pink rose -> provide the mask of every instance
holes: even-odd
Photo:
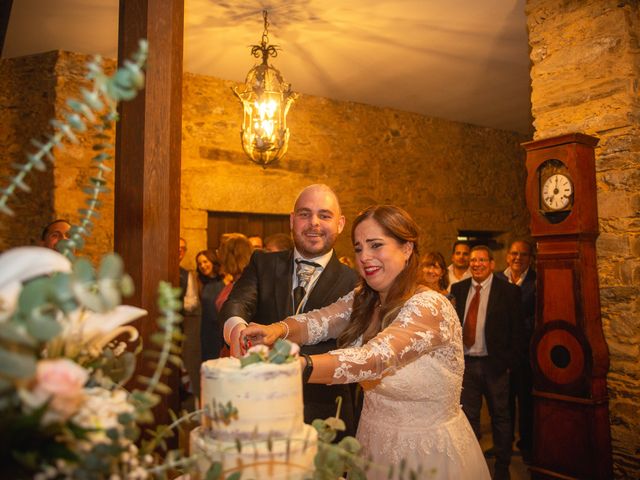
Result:
[[[298,344],[297,343],[291,342],[291,349],[289,354],[292,356],[296,356],[299,354],[300,350],[300,348]]]
[[[88,372],[73,361],[62,358],[63,359],[43,360],[38,362],[36,372],[36,384],[32,392],[35,397],[45,401],[50,400],[48,411],[50,420],[65,420],[78,411],[84,400],[83,388],[89,377]]]

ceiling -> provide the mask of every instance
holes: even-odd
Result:
[[[250,56],[249,45],[260,43],[263,27],[262,9],[269,11],[269,41],[282,49],[271,63],[279,69],[295,92],[392,108],[468,123],[524,133],[531,133],[529,59],[524,0],[185,0],[184,70],[241,82],[256,59]],[[118,0],[14,0],[2,56],[11,57],[60,49],[115,58],[117,49]]]

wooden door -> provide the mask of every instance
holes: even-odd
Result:
[[[270,235],[277,233],[290,233],[289,218],[289,214],[264,214],[233,212],[208,212],[207,247],[214,251],[219,245],[221,235],[225,233],[241,233],[247,236],[260,236],[263,240]]]

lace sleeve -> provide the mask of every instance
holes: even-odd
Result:
[[[406,302],[392,323],[361,347],[351,347],[337,350],[321,355],[314,356],[314,371],[312,379],[314,383],[352,383],[370,379],[377,379],[414,360],[422,355],[443,347],[454,341],[461,341],[460,328],[456,313],[451,304],[444,296],[432,291],[425,291],[415,295]]]
[[[290,332],[289,337],[294,341],[302,345],[316,344],[324,340],[331,338],[335,338],[341,333],[348,323],[351,315],[354,296],[354,291],[352,291],[329,306],[309,312],[291,317],[286,320]]]

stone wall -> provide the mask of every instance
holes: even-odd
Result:
[[[232,82],[186,73],[184,78],[181,219],[181,230],[190,245],[184,264],[193,268],[193,254],[206,246],[207,211],[222,211],[288,214],[299,190],[311,183],[327,183],[336,190],[348,221],[352,220],[358,211],[372,203],[395,203],[407,209],[420,224],[424,232],[423,249],[440,249],[446,256],[459,228],[505,232],[503,237],[527,233],[528,225],[523,189],[525,179],[524,154],[518,143],[529,139],[517,134],[464,124],[388,109],[303,95],[292,107],[289,122],[291,137],[289,151],[279,164],[264,169],[250,162],[242,151],[239,138],[241,107],[231,90]],[[91,155],[91,138],[87,135],[76,145],[69,145],[58,154],[52,177],[53,199],[49,189],[41,189],[40,195],[48,195],[46,219],[63,216],[75,221],[82,202],[78,187],[86,181]],[[38,132],[52,111],[60,117],[66,96],[76,96],[87,56],[63,52],[32,56],[33,75],[51,79],[45,93],[54,107],[38,118]],[[85,252],[94,258],[113,247],[113,196],[105,197],[101,221]],[[37,90],[16,80],[22,59],[2,60],[4,75],[12,80],[11,88],[33,101],[44,94]],[[28,217],[21,235],[2,235],[3,248],[35,241],[27,232],[38,231],[46,218]],[[351,254],[349,223],[336,248],[342,254]],[[29,134],[20,141],[14,141],[13,152],[25,147]],[[113,61],[108,61],[106,69],[113,69]],[[33,107],[27,103],[20,108],[28,110]]]
[[[640,429],[638,400],[640,396],[640,100],[639,80],[640,68],[640,7],[638,1],[602,0],[527,0],[527,12],[532,65],[532,104],[536,140],[572,132],[587,133],[601,138],[596,153],[596,166],[600,234],[597,244],[603,325],[611,356],[610,372],[608,378],[615,478],[640,478]]]
[[[67,110],[66,101],[70,98],[80,98],[80,87],[90,87],[85,77],[89,56],[59,51],[54,51],[43,54],[4,60],[0,61],[0,123],[2,127],[0,135],[0,176],[4,179],[16,172],[10,164],[23,161],[25,152],[36,150],[29,142],[33,138],[44,140],[44,136],[53,133],[48,119],[55,118],[62,120]],[[96,173],[91,168],[91,159],[95,154],[91,147],[94,142],[92,136],[95,131],[77,135],[78,140],[75,144],[65,140],[63,148],[55,148],[55,164],[49,163],[49,168],[43,172],[35,171],[25,180],[33,192],[23,193],[9,202],[9,206],[16,211],[16,220],[4,219],[0,223],[0,251],[13,246],[38,244],[43,226],[51,221],[60,218],[68,219],[72,224],[77,224],[79,219],[78,209],[86,207],[82,188],[87,185],[89,177]],[[107,194],[101,198],[104,204],[100,212],[100,218],[94,220],[94,231],[83,252],[94,260],[113,248],[113,194]],[[114,71],[115,64],[114,60],[106,60],[103,67],[107,73]],[[113,190],[113,175],[107,175],[109,189]],[[114,137],[111,131],[111,143]]]
[[[288,214],[298,191],[308,184],[320,182],[329,184],[337,193],[348,221],[346,229],[337,246],[339,253],[350,254],[350,222],[361,209],[373,203],[394,203],[407,209],[423,228],[423,249],[440,249],[446,257],[459,229],[493,230],[519,234],[528,232],[528,218],[524,204],[524,156],[519,144],[524,138],[517,134],[432,118],[410,113],[304,95],[293,105],[289,117],[291,139],[288,153],[278,164],[264,169],[249,162],[240,146],[240,105],[230,89],[235,83],[204,76],[185,74],[183,112],[182,229],[191,244],[204,245],[207,210],[243,211]]]
[[[1,188],[7,187],[7,178],[15,172],[12,164],[25,162],[25,152],[31,138],[40,138],[41,133],[48,131],[48,120],[54,116],[55,88],[56,79],[54,71],[57,58],[56,54],[21,57],[17,59],[0,61],[0,168]],[[15,213],[14,220],[0,213],[0,251],[19,245],[34,245],[39,241],[42,227],[55,218],[53,199],[53,174],[50,168],[47,172],[36,172],[26,181],[33,193],[29,194],[19,191],[17,195],[8,205]]]

